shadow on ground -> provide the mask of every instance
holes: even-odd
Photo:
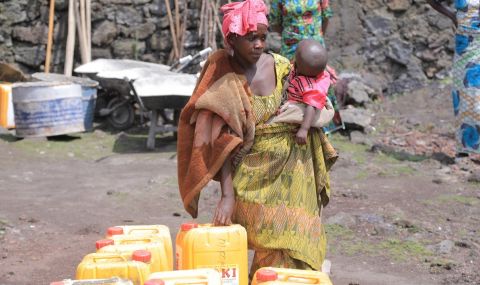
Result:
[[[116,139],[113,146],[113,152],[122,154],[127,153],[154,152],[176,152],[176,139],[171,132],[164,135],[157,135],[155,142],[155,149],[152,150],[147,148],[146,145],[148,135],[148,131],[144,134],[132,133],[126,132],[119,134]]]
[[[97,160],[115,154],[156,153],[176,153],[176,136],[171,132],[156,135],[155,145],[155,149],[148,149],[146,145],[148,134],[148,126],[136,126],[124,131],[115,130],[103,124],[97,124],[91,132],[44,137],[21,138],[15,137],[15,130],[3,130],[0,134],[0,141],[8,143],[21,150],[42,155],[51,154],[62,157],[67,156],[80,158],[90,160]]]

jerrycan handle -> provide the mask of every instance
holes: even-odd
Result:
[[[117,243],[118,244],[129,244],[138,242],[151,243],[155,240],[154,239],[149,237],[140,237],[142,236],[135,237],[133,236],[131,237],[119,240]]]
[[[155,228],[137,228],[135,229],[130,229],[132,230],[128,231],[128,234],[134,235],[137,232],[148,232],[152,234],[158,234],[160,233],[159,229]]]
[[[291,275],[287,275],[289,276],[285,276],[285,281],[286,281],[303,284],[316,284],[318,283],[318,279],[316,278],[308,278],[310,277]]]
[[[121,255],[117,254],[103,254],[99,256],[94,256],[92,259],[95,263],[104,261],[113,260],[119,260],[124,262],[127,261],[127,258]]]

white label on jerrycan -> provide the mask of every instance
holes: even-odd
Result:
[[[229,266],[217,268],[218,271],[220,271],[222,280],[222,284],[229,285],[239,285],[239,281],[238,266],[236,265],[229,265]]]
[[[234,264],[230,265],[215,266],[209,267],[213,269],[214,269],[220,273],[221,275],[222,285],[239,285],[239,270],[238,265]],[[209,268],[206,266],[202,266],[202,268]]]

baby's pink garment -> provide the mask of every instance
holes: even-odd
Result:
[[[299,102],[312,106],[318,109],[322,109],[325,105],[329,88],[336,78],[335,73],[330,67],[329,67],[316,77],[309,77],[295,74],[297,70],[293,69],[289,76],[287,92],[288,96],[288,101]]]

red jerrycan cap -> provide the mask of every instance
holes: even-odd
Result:
[[[163,285],[166,283],[163,280],[159,279],[152,279],[150,280],[146,280],[148,281],[144,282],[144,285]]]
[[[137,250],[133,252],[132,257],[133,260],[147,263],[150,262],[151,258],[151,254],[149,251],[145,250]]]
[[[198,226],[198,224],[196,223],[183,223],[181,226],[181,230],[184,231],[188,231],[194,228],[197,228]]]
[[[275,271],[267,269],[259,269],[256,274],[256,278],[258,282],[264,282],[273,281],[277,280],[278,276],[278,275]]]
[[[96,241],[96,248],[97,250],[109,245],[113,245],[114,244],[114,240],[110,239],[104,239]]]
[[[122,235],[124,233],[123,228],[119,227],[110,227],[107,229],[107,233],[109,236],[118,235]]]

